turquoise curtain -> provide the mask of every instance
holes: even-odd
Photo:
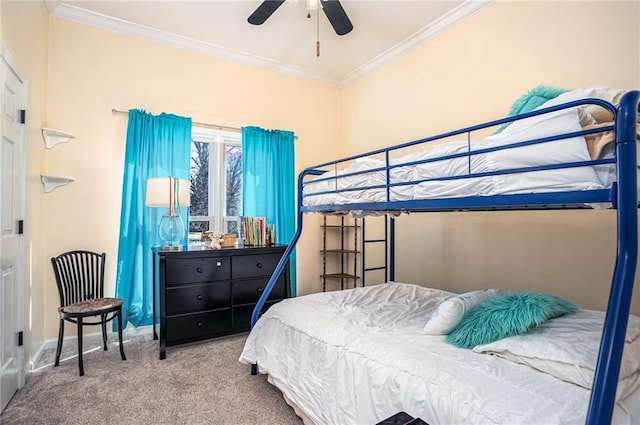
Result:
[[[140,110],[131,109],[129,113],[124,164],[124,172],[116,281],[116,297],[124,299],[123,312],[123,327],[130,323],[134,326],[152,325],[153,310],[153,262],[152,247],[159,246],[158,229],[161,216],[167,212],[167,208],[151,208],[145,206],[147,178],[168,176],[190,179],[191,119],[165,113],[155,116]],[[179,212],[188,227],[188,208],[180,208]],[[159,307],[156,302],[157,312]]]
[[[282,130],[267,130],[257,127],[242,127],[243,188],[243,216],[266,217],[269,224],[275,224],[275,244],[288,244],[295,233],[296,207],[295,197],[294,132]],[[295,250],[291,256],[290,266],[291,276],[291,295],[296,296],[296,281]]]

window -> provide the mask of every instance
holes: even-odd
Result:
[[[217,230],[238,235],[239,217],[242,213],[242,158],[241,135],[237,133],[195,127],[192,131],[191,162],[191,201],[189,221],[189,233],[197,234],[209,230]]]

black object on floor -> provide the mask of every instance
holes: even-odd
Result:
[[[428,423],[419,418],[414,418],[405,412],[398,412],[392,416],[376,424],[377,425],[429,425]]]

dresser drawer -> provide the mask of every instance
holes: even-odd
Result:
[[[233,307],[233,324],[232,328],[234,332],[250,331],[251,325],[251,316],[255,305],[244,305],[246,306]],[[261,310],[259,317],[265,312],[273,305],[279,301],[275,301],[266,303]]]
[[[185,285],[167,288],[166,293],[166,314],[169,315],[210,310],[228,307],[230,303],[231,296],[230,287],[228,282],[200,285]]]
[[[232,299],[234,305],[241,304],[256,303],[267,285],[269,279],[265,277],[261,278],[238,281],[234,281],[232,284]],[[274,286],[267,300],[277,300],[286,298],[286,274],[283,272]]]
[[[179,343],[197,340],[227,334],[231,326],[231,309],[212,311],[175,316],[167,319],[166,335],[167,345],[171,345]]]
[[[186,258],[166,259],[166,285],[168,286],[188,283],[211,282],[221,280],[228,280],[230,277],[230,257],[199,257],[195,258]]]
[[[233,256],[233,263],[232,278],[246,278],[262,276],[270,276],[273,272],[282,256],[281,252],[272,254],[253,255]]]

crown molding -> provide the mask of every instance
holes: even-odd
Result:
[[[52,16],[130,36],[161,44],[179,48],[197,53],[266,69],[332,86],[340,87],[340,81],[309,72],[302,68],[266,58],[230,49],[168,32],[159,30],[77,7],[63,2],[46,1]]]
[[[60,1],[54,0],[45,0],[45,4],[50,14],[53,15],[54,12],[56,8],[60,5]]]
[[[429,39],[464,20],[495,2],[497,0],[467,0],[462,4],[399,43],[348,74],[341,82],[341,86],[345,87],[364,75],[402,55]]]
[[[494,3],[497,0],[468,0],[456,8],[432,23],[348,74],[343,80],[334,79],[310,72],[303,68],[259,56],[241,52],[168,32],[162,31],[74,6],[60,1],[46,0],[46,5],[52,16],[161,44],[179,48],[205,55],[266,69],[336,87],[345,87],[364,75],[402,55],[432,37]]]

